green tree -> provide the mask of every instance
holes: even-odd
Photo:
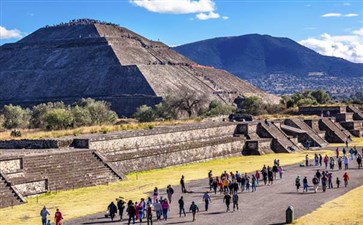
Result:
[[[86,108],[81,107],[77,105],[73,107],[72,107],[71,111],[74,119],[73,124],[74,127],[87,126],[92,125],[92,118],[90,113],[88,109]]]
[[[110,109],[110,104],[104,101],[97,101],[93,99],[89,98],[85,99],[82,99],[75,104],[77,105],[84,108],[88,110],[91,116],[92,124],[93,125],[112,124],[116,122],[117,118],[118,118],[116,113]]]
[[[135,118],[140,122],[150,122],[155,120],[155,114],[151,106],[143,105],[138,107],[134,115]]]
[[[23,109],[22,107],[18,106],[14,106],[10,104],[11,105],[8,105],[4,106],[3,112],[4,118],[4,127],[8,129],[19,128],[28,128],[29,126],[30,115],[31,113],[29,109]]]
[[[45,116],[46,125],[47,129],[51,130],[56,129],[65,129],[71,127],[73,123],[73,117],[70,109],[68,108],[55,108],[48,111]]]
[[[32,115],[30,121],[30,126],[33,128],[46,128],[46,115],[50,110],[58,108],[61,109],[65,109],[66,107],[64,103],[62,102],[50,102],[46,103],[43,103],[32,107]]]
[[[240,105],[239,108],[241,113],[256,115],[258,115],[265,114],[266,112],[264,105],[261,99],[255,96],[251,97],[247,97]]]
[[[330,96],[326,91],[322,90],[316,90],[311,93],[312,96],[316,99],[317,103],[322,104],[326,104],[330,102],[331,101],[331,97]]]
[[[210,102],[207,112],[204,114],[207,116],[214,116],[223,115],[227,115],[231,114],[235,112],[235,107],[231,106],[232,105],[227,105],[215,100],[214,100]]]

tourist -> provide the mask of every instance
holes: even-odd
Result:
[[[318,188],[319,180],[317,176],[313,176],[315,177],[312,179],[313,186],[314,184],[314,188],[315,194],[317,192]]]
[[[170,184],[167,186],[166,193],[167,191],[167,197],[170,204],[172,201],[172,197],[174,193],[174,190]]]
[[[112,222],[117,212],[117,206],[113,203],[115,202],[111,202],[108,206],[107,208],[109,213],[109,215],[111,219]]]
[[[208,193],[209,192],[205,192],[203,196],[203,198],[205,205],[205,211],[208,211],[208,207],[210,202],[211,202],[211,199]]]
[[[322,184],[322,188],[323,192],[326,192],[327,182],[327,178],[325,174],[326,173],[324,173],[321,180]]]
[[[303,192],[307,192],[308,190],[308,181],[306,175],[303,180]]]
[[[273,183],[273,173],[270,167],[268,166],[267,172],[268,174],[268,185],[272,185]]]
[[[308,154],[306,154],[305,159],[305,166],[308,167],[309,165],[309,158]]]
[[[283,169],[281,166],[278,166],[278,168],[279,178],[282,179]]]
[[[144,213],[146,206],[146,202],[145,204],[144,198],[141,198],[140,202],[138,206],[138,211],[137,211],[140,223],[142,223],[142,219],[144,218]]]
[[[146,209],[146,213],[147,223],[148,225],[150,224],[152,225],[153,224],[152,215],[153,217],[152,212],[152,205],[149,203],[148,202]]]
[[[126,210],[129,216],[128,221],[128,225],[130,225],[131,219],[133,220],[133,224],[135,224],[136,210],[136,209],[133,202],[130,200],[128,204],[128,206],[127,210]]]
[[[322,164],[322,156],[323,155],[319,154],[319,165],[321,168]]]
[[[234,212],[236,208],[238,212],[239,209],[238,202],[239,201],[239,197],[237,193],[234,193],[232,198],[233,204],[233,210]]]
[[[358,169],[362,168],[362,157],[358,152],[357,154],[357,159]]]
[[[230,209],[230,204],[231,196],[227,193],[229,192],[225,192],[225,197],[224,195],[223,201],[226,205],[227,211],[226,209],[227,213]]]
[[[40,212],[40,214],[42,221],[42,225],[46,225],[47,221],[47,216],[51,214],[49,212],[46,207],[45,205]]]
[[[153,202],[155,202],[158,198],[158,196],[159,192],[157,187],[155,187],[153,193]]]
[[[300,178],[298,175],[295,180],[295,184],[297,189],[297,192],[299,192],[300,184]]]
[[[354,160],[354,149],[352,148],[351,147],[349,151],[350,155],[350,159],[353,160]]]
[[[330,157],[330,163],[329,161],[330,167],[330,169],[333,170],[335,165],[335,162],[333,157]]]
[[[183,212],[184,216],[186,216],[185,209],[184,205],[185,205],[183,198],[183,196],[181,196],[178,202],[179,206],[179,214],[180,218]]]
[[[215,179],[213,179],[212,184],[212,188],[215,194],[217,193],[218,183],[219,182]]]
[[[277,165],[274,165],[272,168],[273,176],[276,181],[277,178],[278,169]]]
[[[344,156],[343,161],[344,161],[345,169],[346,171],[348,169],[349,159],[347,156]]]
[[[256,190],[257,180],[255,176],[256,175],[252,175],[251,183],[252,185],[252,192],[255,192]],[[236,191],[235,193],[237,193]]]
[[[181,189],[182,193],[186,193],[185,183],[185,179],[183,174],[180,180]]]
[[[340,186],[340,180],[337,176],[336,180],[336,184],[338,189]]]
[[[47,220],[49,221],[45,224],[48,225],[52,225],[51,222],[51,220]]]
[[[337,146],[336,151],[336,157],[338,160],[339,156],[339,148]]]
[[[338,167],[340,171],[342,168],[342,161],[343,161],[342,157],[339,157],[337,161],[338,161]]]
[[[328,165],[329,157],[326,155],[324,158],[325,169],[327,169]]]
[[[208,173],[208,178],[209,182],[210,192],[212,190],[212,186],[213,178],[212,170],[211,169]]]
[[[333,185],[332,178],[333,180],[332,176],[332,172],[328,173],[327,172],[328,183],[328,187],[329,189],[333,189]]]
[[[346,171],[343,176],[344,183],[345,187],[347,187],[349,179],[348,173]]]
[[[135,208],[136,212],[135,216],[136,220],[139,220],[139,213],[138,213],[140,209],[140,204],[139,206],[138,202],[135,202]]]
[[[258,170],[257,169],[255,174],[256,182],[257,186],[259,184],[260,174]]]
[[[120,220],[121,222],[123,218],[123,214],[125,206],[125,202],[122,197],[118,197],[120,198],[115,200],[117,200],[117,206],[120,218]]]
[[[318,166],[319,164],[319,158],[317,154],[315,152],[314,157],[315,166]]]
[[[54,219],[55,219],[55,225],[61,225],[62,223],[63,218],[62,214],[58,208],[57,207],[56,211]]]
[[[194,221],[196,220],[196,212],[199,212],[199,208],[198,207],[193,200],[192,203],[189,209],[189,212],[192,212],[193,219],[191,220]]]
[[[160,200],[156,200],[156,202],[152,205],[154,205],[154,209],[156,213],[157,220],[160,220],[161,219],[162,211],[162,207],[160,201],[161,201],[161,197]]]
[[[168,215],[168,213],[169,209],[170,211],[168,202],[165,198],[162,203],[161,203],[163,215],[164,220],[167,221]]]
[[[320,182],[321,176],[322,176],[319,170],[318,169],[315,175],[316,176],[318,180],[318,185]]]
[[[343,156],[347,155],[346,154],[346,149],[344,147],[342,150]]]
[[[263,169],[261,171],[263,177],[264,185],[267,185],[267,175],[268,177],[266,166],[264,165]]]

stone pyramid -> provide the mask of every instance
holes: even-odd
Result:
[[[81,19],[53,26],[47,26],[36,31],[15,43],[0,46],[0,106],[7,104],[17,104],[28,107],[42,102],[55,101],[74,102],[83,97],[91,97],[96,99],[109,101],[116,112],[120,115],[130,116],[139,105],[146,104],[152,106],[160,102],[162,98],[168,95],[178,95],[187,92],[202,96],[210,100],[217,100],[231,104],[236,97],[257,96],[268,102],[277,102],[278,98],[262,91],[248,83],[225,71],[199,65],[178,53],[163,43],[149,40],[127,29],[114,24],[85,19]]]

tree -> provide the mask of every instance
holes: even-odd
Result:
[[[331,97],[330,96],[326,91],[322,90],[317,90],[312,92],[311,91],[311,96],[315,98],[317,103],[322,104],[326,104],[330,102],[331,101]]]
[[[81,100],[76,103],[76,105],[77,105],[84,108],[88,110],[91,116],[91,120],[93,125],[112,124],[116,122],[117,118],[118,118],[116,113],[110,109],[110,104],[104,101],[97,101],[93,99],[89,98],[86,99],[82,98]]]
[[[65,129],[71,127],[73,123],[73,117],[71,112],[69,108],[55,108],[48,111],[45,116],[46,125],[47,129],[51,130],[56,129]]]
[[[264,105],[261,99],[255,96],[251,97],[248,97],[240,104],[239,108],[241,113],[256,115],[258,115],[265,114],[266,112]]]
[[[228,115],[234,113],[235,109],[236,108],[230,105],[224,104],[218,101],[214,100],[210,102],[207,112],[204,114],[207,116],[213,116],[224,115]]]
[[[46,128],[46,118],[45,118],[48,112],[53,109],[65,109],[66,107],[64,103],[62,102],[50,102],[46,103],[43,103],[32,107],[32,115],[30,120],[30,124],[31,128]]]
[[[73,118],[73,127],[87,126],[92,125],[92,118],[90,113],[88,109],[86,108],[81,107],[77,105],[73,107],[72,107],[71,111]]]
[[[8,129],[19,128],[25,128],[29,127],[30,111],[29,109],[23,109],[22,107],[18,106],[14,106],[10,104],[11,105],[8,105],[4,106],[3,112],[4,116],[4,127]]]
[[[140,122],[150,122],[155,120],[155,114],[151,106],[143,105],[138,107],[134,115],[135,118]]]

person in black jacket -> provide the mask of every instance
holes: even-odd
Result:
[[[130,225],[131,219],[133,220],[133,224],[135,224],[136,209],[133,202],[131,201],[127,209],[127,212],[129,216],[128,223],[128,225]]]
[[[117,213],[117,206],[113,203],[115,202],[111,202],[108,207],[109,214],[111,218],[112,222],[114,218],[116,213]]]
[[[120,218],[120,220],[121,222],[123,218],[123,214],[125,206],[125,202],[122,198],[121,196],[120,198],[115,200],[117,200],[117,206]]]

